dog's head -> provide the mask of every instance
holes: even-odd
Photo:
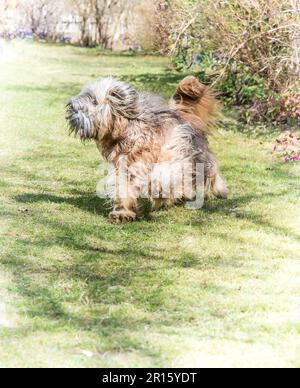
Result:
[[[98,140],[103,139],[106,135],[111,134],[116,130],[116,126],[125,121],[135,119],[139,116],[138,107],[138,94],[133,88],[126,84],[118,81],[112,78],[103,78],[88,86],[86,86],[78,96],[71,99],[67,106],[67,120],[69,124],[71,132],[73,132],[83,140],[93,139]]]

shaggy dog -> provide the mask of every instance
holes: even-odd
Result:
[[[206,195],[210,197],[227,198],[228,190],[219,172],[217,160],[209,149],[208,136],[218,114],[218,105],[213,93],[208,87],[203,85],[195,77],[187,77],[178,85],[175,93],[169,104],[159,97],[141,91],[137,91],[130,86],[112,78],[101,79],[83,89],[79,96],[72,98],[67,107],[67,118],[71,131],[78,135],[82,140],[95,140],[98,148],[106,160],[114,165],[117,173],[124,158],[130,171],[130,177],[126,197],[115,194],[114,203],[114,209],[110,214],[110,219],[117,223],[136,220],[138,211],[138,200],[141,196],[141,188],[148,179],[149,174],[152,174],[152,185],[156,187],[156,196],[152,190],[148,190],[146,195],[151,201],[154,209],[164,206],[173,206],[178,199],[193,199],[196,188],[186,193],[179,190],[172,190],[167,199],[161,195],[163,182],[162,174],[153,174],[153,165],[162,165],[167,163],[170,170],[183,163],[189,163],[194,166],[200,163],[204,165],[204,180]],[[182,184],[182,177],[178,178]]]

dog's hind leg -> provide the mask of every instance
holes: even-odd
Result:
[[[229,191],[223,178],[221,177],[217,161],[211,153],[210,156],[209,161],[206,166],[205,187],[205,192],[207,197],[210,198],[217,197],[215,198],[228,199]]]
[[[174,198],[166,199],[155,198],[151,198],[152,210],[157,211],[157,210],[166,209],[173,207],[175,203],[176,202]]]

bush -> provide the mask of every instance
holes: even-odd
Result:
[[[268,98],[264,98],[258,99],[250,106],[245,106],[240,109],[242,116],[246,122],[271,121],[276,124],[288,125],[290,127],[294,127],[299,126],[300,120],[300,94],[293,92],[288,92],[283,95],[273,93],[272,95],[270,92]]]
[[[296,133],[289,131],[282,135],[276,140],[276,144],[274,145],[273,152],[277,154],[284,159],[285,162],[298,161],[300,161],[300,137],[298,137]]]
[[[281,100],[280,106],[280,110],[278,119],[281,121],[289,121],[293,120],[296,121],[300,121],[300,94],[298,93],[290,93]]]
[[[232,104],[246,105],[256,113],[259,106],[268,115],[274,111],[275,116],[270,119],[278,119],[277,112],[281,111],[281,116],[284,120],[283,105],[298,118],[297,107],[283,102],[278,98],[288,90],[293,90],[295,83],[299,78],[299,52],[300,38],[299,25],[300,6],[298,1],[291,0],[221,0],[170,0],[169,5],[177,16],[170,23],[170,38],[172,42],[170,50],[175,66],[180,70],[184,68],[192,68],[199,73],[201,78],[214,84],[219,90],[226,101]],[[296,105],[300,100],[294,98]]]

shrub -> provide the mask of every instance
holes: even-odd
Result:
[[[219,90],[227,102],[238,105],[246,105],[255,113],[258,109],[268,115],[274,113],[271,119],[278,120],[278,111],[282,112],[280,118],[284,119],[284,105],[289,116],[292,112],[296,115],[297,107],[279,99],[288,90],[292,90],[293,86],[299,77],[300,29],[300,2],[296,0],[233,0],[170,0],[169,5],[173,10],[175,16],[170,25],[170,35],[172,42],[170,50],[174,63],[179,70],[186,68],[192,68],[200,73],[201,78],[213,83]],[[299,100],[293,97],[293,101],[297,104]]]
[[[300,122],[300,94],[298,93],[290,93],[281,100],[280,106],[280,110],[278,119],[281,121],[288,121],[288,122],[292,120]]]
[[[173,0],[172,5],[177,14],[174,23],[172,54],[176,57],[182,56],[184,62],[188,65],[189,57],[193,58],[204,50],[210,50],[218,57],[223,66],[218,78],[224,78],[236,64],[241,64],[247,67],[250,72],[263,78],[270,89],[279,91],[286,82],[297,78],[299,67],[298,61],[300,36],[299,31],[299,2],[294,0],[234,0],[213,0],[191,1]]]
[[[280,136],[276,141],[276,142],[273,148],[273,152],[277,154],[284,159],[285,162],[296,161],[300,161],[300,137],[297,136],[297,134],[291,131],[288,131]]]
[[[282,96],[279,94],[269,94],[268,99],[256,99],[256,100],[251,107],[245,107],[241,109],[243,118],[248,122],[259,121],[271,121],[274,123],[279,124],[288,125],[292,127],[299,126],[300,120],[300,94],[293,92],[288,92]]]
[[[295,58],[298,53],[295,47],[299,34],[299,9],[289,0],[238,0],[208,0],[201,3],[201,16],[206,19],[203,23],[205,44],[218,54],[224,60],[224,66],[219,76],[221,80],[227,73],[232,71],[232,67],[237,63],[246,66],[250,73],[265,80],[265,86],[272,91],[279,92],[297,78],[299,69]]]

